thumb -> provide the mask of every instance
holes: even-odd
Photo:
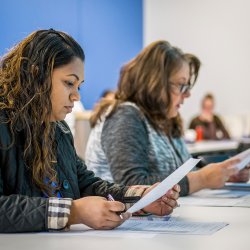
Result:
[[[142,196],[143,197],[144,196],[157,186],[158,186],[160,182],[158,182],[148,187],[144,192]]]
[[[241,159],[237,157],[233,158],[235,157],[231,158],[223,162],[224,163],[226,164],[224,165],[230,166],[234,166],[241,162]]]
[[[227,173],[229,177],[230,176],[237,174],[239,171],[237,167],[233,166],[229,166],[227,169]]]
[[[125,210],[125,205],[122,203],[118,201],[107,201],[109,206],[109,210],[115,212],[120,212]]]
[[[133,215],[131,213],[127,212],[123,213],[122,212],[122,216],[124,220],[130,219],[129,218]]]

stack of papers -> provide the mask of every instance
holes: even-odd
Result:
[[[226,185],[222,188],[224,189],[235,190],[250,191],[250,185],[249,181],[248,183],[235,183],[229,182],[224,184]]]
[[[136,220],[129,220],[125,222],[115,230],[127,231],[144,232],[169,233],[174,234],[189,234],[208,235],[212,234],[229,224],[222,222],[191,222],[178,219],[171,219],[173,220],[165,221],[158,221]]]
[[[250,207],[250,192],[245,191],[231,190],[223,190],[219,189],[213,190],[209,189],[205,189],[200,191],[186,197],[182,197],[178,200],[180,205],[204,206],[223,207]]]

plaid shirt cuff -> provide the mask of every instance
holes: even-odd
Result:
[[[133,185],[135,186],[130,186],[126,192],[124,196],[125,197],[132,197],[136,196],[138,197],[142,197],[143,193],[151,186],[145,185]],[[133,206],[135,202],[133,203],[125,203],[126,210],[127,210],[132,206]],[[133,214],[134,215],[146,214],[143,210],[139,210],[139,211]]]
[[[49,197],[48,212],[48,230],[59,230],[66,229],[67,224],[70,213],[70,209],[72,204],[72,199],[68,198],[57,198],[51,197],[50,199]]]

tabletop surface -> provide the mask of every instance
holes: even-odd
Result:
[[[11,249],[40,250],[61,249],[59,250],[68,249],[90,249],[129,250],[133,249],[154,250],[182,249],[189,250],[201,249],[204,250],[212,250],[216,249],[225,250],[250,250],[250,208],[230,207],[205,207],[183,206],[176,209],[174,213],[177,216],[188,221],[211,222],[226,222],[230,224],[211,235],[188,235],[166,234],[158,234],[152,238],[133,238],[111,237],[88,236],[83,234],[79,235],[75,235],[64,233],[61,235],[51,233],[45,234],[34,233],[18,234],[0,234],[0,249],[8,250]]]

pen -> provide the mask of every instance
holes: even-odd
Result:
[[[108,201],[115,201],[111,194],[108,194],[107,197]],[[117,212],[117,214],[121,217],[119,218],[123,219],[123,217],[121,213]]]

